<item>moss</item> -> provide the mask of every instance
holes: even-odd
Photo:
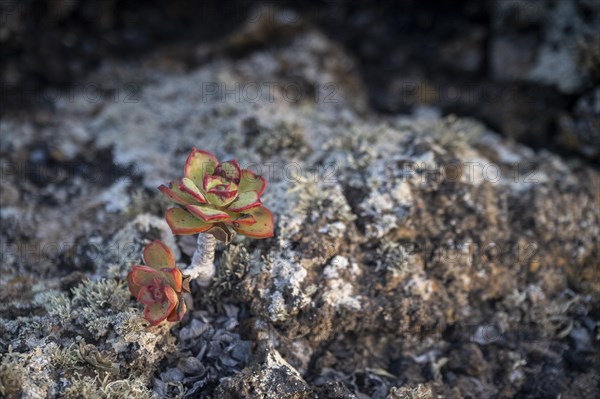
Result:
[[[25,337],[38,336],[34,334],[39,334],[40,326],[44,320],[41,316],[22,317],[18,317],[13,320],[10,320],[2,318],[0,320],[0,336],[2,336],[2,343],[4,346],[4,342],[10,342],[19,339],[19,337]]]
[[[599,48],[600,44],[600,35],[599,33],[591,35],[585,40],[581,40],[577,43],[578,59],[578,63],[582,69],[586,71],[591,76],[596,78],[600,77],[600,52]]]
[[[114,329],[118,316],[111,315],[107,316],[99,316],[88,308],[84,308],[84,314],[85,322],[84,324],[87,330],[94,336],[106,336],[113,327]]]
[[[365,171],[370,164],[376,159],[378,154],[373,145],[377,140],[377,136],[385,133],[386,126],[378,126],[372,129],[363,129],[362,126],[351,128],[348,135],[340,136],[336,136],[328,140],[323,146],[323,150],[329,152],[341,152],[339,156],[331,158],[337,160],[336,165],[341,168],[347,167],[350,171]]]

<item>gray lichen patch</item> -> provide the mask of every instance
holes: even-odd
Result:
[[[361,298],[354,295],[353,284],[357,276],[362,273],[355,263],[351,264],[347,258],[337,255],[331,261],[323,270],[323,278],[328,281],[325,285],[325,290],[322,294],[322,298],[327,305],[339,310],[340,307],[345,307],[358,312],[362,307]],[[344,272],[348,273],[351,277],[343,276]]]
[[[152,372],[152,365],[165,355],[156,351],[157,347],[165,348],[173,342],[159,329],[153,332],[147,329],[147,324],[140,316],[139,311],[131,309],[130,295],[123,281],[105,280],[94,281],[85,280],[76,285],[69,293],[57,289],[45,291],[39,285],[32,287],[33,297],[31,306],[42,310],[39,316],[23,317],[15,322],[7,319],[0,319],[3,338],[2,342],[9,350],[3,357],[2,367],[11,369],[2,384],[5,391],[19,393],[26,397],[102,397],[126,398],[131,397],[149,397],[147,382]]]

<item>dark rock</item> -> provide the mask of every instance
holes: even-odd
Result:
[[[224,399],[233,399],[241,396],[250,399],[279,399],[283,397],[293,399],[313,398],[314,394],[307,384],[297,372],[282,359],[275,349],[266,347],[260,350],[256,360],[249,366],[233,377],[223,380],[217,391],[217,396]]]
[[[485,374],[487,369],[487,362],[478,346],[474,344],[468,344],[462,346],[458,349],[451,351],[449,357],[447,367],[452,370],[458,373],[463,373],[472,376],[481,376]]]

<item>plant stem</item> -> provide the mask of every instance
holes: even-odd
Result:
[[[196,279],[201,286],[208,286],[215,273],[214,259],[215,255],[216,239],[212,234],[204,234],[200,233],[197,238],[197,247],[192,257],[190,265],[184,270],[181,271],[192,279]]]

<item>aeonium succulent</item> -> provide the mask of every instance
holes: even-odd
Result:
[[[183,292],[189,292],[189,281],[176,266],[173,254],[169,248],[162,242],[157,240],[150,243],[143,249],[143,258],[145,265],[134,265],[127,277],[130,293],[145,305],[144,316],[152,325],[157,325],[166,319],[171,322],[180,321],[186,312],[186,306],[183,296]]]
[[[187,159],[184,170],[184,177],[167,185],[160,185],[159,190],[171,200],[183,207],[168,208],[165,217],[173,233],[181,235],[201,233],[209,233],[228,243],[233,235],[229,228],[240,234],[255,238],[265,238],[273,236],[273,215],[260,201],[266,186],[265,180],[248,169],[241,169],[235,160],[220,163],[213,154],[193,148]]]

